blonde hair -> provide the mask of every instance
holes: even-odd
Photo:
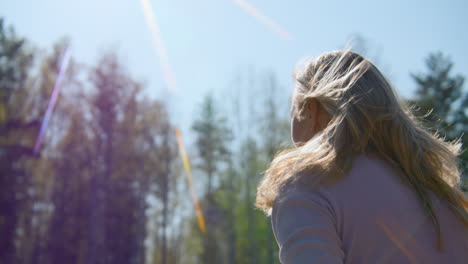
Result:
[[[413,189],[425,211],[434,225],[438,236],[438,248],[442,249],[439,221],[430,198],[430,192],[448,203],[449,207],[465,226],[468,226],[468,201],[463,192],[459,191],[460,175],[457,159],[461,149],[461,142],[446,142],[437,135],[426,130],[413,115],[410,108],[398,97],[392,87],[380,71],[369,61],[358,54],[350,51],[338,51],[324,54],[312,61],[301,71],[296,72],[296,89],[292,104],[297,110],[296,118],[301,119],[307,100],[316,100],[331,118],[327,126],[302,146],[282,151],[275,156],[257,189],[256,206],[268,215],[276,198],[286,184],[304,177],[317,177],[318,184],[333,182],[337,181],[349,171],[356,156],[365,153],[375,153],[402,170],[402,180]],[[313,174],[299,174],[306,170],[313,170]]]

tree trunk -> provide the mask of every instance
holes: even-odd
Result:
[[[168,213],[169,187],[170,161],[171,163],[170,150],[168,144],[170,130],[166,127],[164,134],[164,140],[163,147],[165,150],[163,153],[164,158],[163,159],[163,163],[164,169],[162,175],[162,183],[161,187],[162,191],[163,213],[162,234],[162,264],[167,264],[167,231]]]

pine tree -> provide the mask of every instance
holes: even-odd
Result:
[[[440,52],[431,54],[426,58],[427,73],[417,74],[410,74],[417,84],[416,97],[413,102],[418,106],[415,110],[418,116],[425,116],[424,120],[424,124],[431,129],[438,132],[449,140],[461,139],[464,147],[468,144],[468,136],[466,132],[468,131],[468,95],[467,91],[463,89],[465,78],[459,74],[454,75],[452,72],[453,66],[451,59]],[[465,150],[460,159],[460,166],[463,170],[463,179],[464,183],[462,187],[467,192],[468,155]]]
[[[207,231],[203,238],[203,250],[201,258],[201,263],[223,263],[218,242],[215,234],[217,227],[222,226],[223,216],[222,211],[218,202],[214,196],[216,187],[215,183],[219,184],[219,174],[222,164],[226,163],[229,153],[227,145],[231,138],[231,131],[227,128],[225,119],[219,115],[218,110],[211,95],[206,96],[202,106],[200,118],[194,121],[192,128],[196,133],[196,147],[199,157],[197,167],[207,176],[207,187],[205,191],[205,199],[202,205],[207,225]]]
[[[29,195],[27,191],[32,181],[30,173],[19,165],[25,160],[34,156],[32,147],[35,133],[38,129],[40,122],[36,117],[22,115],[21,108],[26,99],[24,95],[28,88],[28,79],[33,60],[32,52],[28,48],[26,39],[17,36],[12,27],[5,27],[3,18],[0,18],[0,234],[0,263],[15,263],[16,254],[16,235],[21,212]]]
[[[267,165],[272,161],[276,152],[286,145],[289,140],[289,123],[281,113],[286,112],[281,110],[281,104],[277,101],[279,89],[277,82],[273,75],[269,74],[266,80],[264,89],[269,91],[264,103],[265,107],[265,111],[263,114],[263,123],[260,129],[261,132],[264,137],[263,146],[264,154]],[[267,263],[275,263],[279,260],[276,253],[278,250],[271,228],[267,228],[267,238]]]

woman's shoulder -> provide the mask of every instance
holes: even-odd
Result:
[[[312,209],[323,208],[330,212],[334,211],[332,198],[327,190],[327,186],[321,185],[319,183],[318,177],[314,175],[306,175],[311,179],[307,180],[295,180],[284,185],[275,200],[272,209],[272,215],[281,208],[296,207],[300,207],[305,210]],[[303,174],[308,172],[300,172]]]
[[[326,176],[319,173],[312,169],[297,172],[292,178],[293,179],[282,187],[275,200],[275,204],[289,200],[318,201],[329,206],[335,207],[339,205],[339,200],[348,200],[357,199],[363,196],[367,199],[371,193],[375,193],[382,192],[382,186],[392,189],[399,188],[401,175],[399,170],[393,165],[380,156],[375,154],[364,154],[356,157],[350,170],[341,178],[332,182],[326,182]]]
[[[280,258],[284,261],[290,263],[309,263],[319,255],[323,256],[325,253],[329,258],[336,259],[342,259],[345,255],[339,247],[339,234],[338,222],[335,211],[326,194],[321,188],[308,188],[298,182],[294,182],[285,186],[278,196],[273,205],[271,217],[271,222],[274,235],[280,247]]]
[[[352,168],[341,178],[332,182],[328,182],[323,180],[325,176],[318,173],[313,170],[307,170],[299,172],[294,176],[292,181],[285,184],[280,190],[274,204],[283,203],[290,201],[297,201],[318,203],[329,208],[338,210],[339,205],[345,205],[355,200],[366,200],[370,197],[379,195],[377,194],[382,191],[382,185],[392,189],[398,188],[399,171],[390,163],[380,156],[366,154],[357,156],[354,160]]]

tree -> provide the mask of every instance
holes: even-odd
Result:
[[[142,86],[129,75],[115,53],[107,53],[102,56],[95,67],[90,69],[89,89],[78,89],[76,94],[68,93],[61,102],[61,107],[57,109],[63,133],[55,140],[59,143],[53,147],[55,159],[53,157],[54,179],[52,202],[54,206],[47,237],[47,252],[44,263],[143,263],[145,252],[143,241],[147,238],[146,222],[147,200],[149,194],[160,198],[167,209],[169,178],[174,157],[172,129],[164,104],[156,100],[141,98]]]
[[[53,205],[53,212],[48,224],[49,228],[45,240],[47,241],[43,255],[45,261],[40,263],[82,263],[86,252],[88,248],[88,216],[92,208],[89,200],[91,188],[89,180],[92,173],[91,159],[92,155],[92,140],[89,134],[84,128],[87,124],[81,109],[77,107],[73,107],[67,117],[70,123],[66,130],[66,132],[55,150],[56,158],[52,158],[53,168],[53,190],[50,198]]]
[[[148,196],[155,197],[162,208],[157,216],[156,233],[161,234],[163,263],[175,263],[182,233],[170,229],[176,227],[170,220],[174,212],[173,206],[176,202],[172,195],[178,185],[174,170],[175,156],[173,129],[164,102],[142,97],[143,86],[130,76],[116,54],[109,52],[102,55],[94,67],[88,68],[71,60],[62,83],[62,90],[52,118],[49,123],[40,152],[34,153],[33,147],[65,53],[70,43],[66,39],[58,42],[45,56],[35,54],[27,41],[19,36],[0,19],[0,234],[0,263],[143,263],[145,254],[144,241],[149,238],[147,225]],[[82,73],[88,73],[89,78],[84,80]]]
[[[258,232],[258,220],[264,218],[257,215],[254,209],[254,197],[256,184],[261,172],[266,167],[260,157],[261,152],[258,149],[257,144],[252,137],[247,137],[241,146],[240,157],[240,170],[243,181],[242,187],[243,191],[241,196],[239,202],[244,204],[239,209],[241,215],[236,218],[239,219],[244,219],[245,225],[239,223],[239,231],[241,232],[239,242],[239,250],[240,256],[237,258],[243,263],[261,263],[261,257],[262,245],[257,241],[261,239],[261,233]]]
[[[465,78],[459,74],[455,75],[452,74],[453,62],[446,56],[440,52],[429,54],[426,60],[426,65],[429,72],[422,74],[410,74],[417,85],[416,97],[412,102],[418,106],[415,110],[417,116],[424,116],[423,122],[428,127],[444,136],[449,140],[454,140],[460,138],[465,147],[468,142],[468,136],[465,131],[468,131],[468,93],[463,90],[463,86]],[[462,153],[460,165],[463,170],[464,190],[467,191],[468,154],[466,151]]]
[[[289,123],[285,117],[284,113],[288,111],[281,110],[281,104],[277,100],[278,96],[277,95],[279,87],[276,80],[272,74],[268,74],[266,80],[264,89],[268,91],[267,95],[264,102],[265,108],[262,119],[263,121],[259,130],[263,136],[263,151],[265,159],[265,163],[268,164],[272,161],[276,152],[285,147],[289,139]],[[271,228],[268,228],[266,236],[267,248],[267,263],[274,263],[279,258],[273,253],[278,251]]]
[[[194,121],[192,128],[197,134],[196,139],[196,148],[200,159],[198,166],[207,176],[207,186],[206,193],[209,194],[213,192],[213,178],[214,174],[219,168],[219,164],[226,161],[226,157],[230,154],[227,148],[227,144],[229,141],[231,136],[231,132],[226,126],[226,120],[219,116],[218,110],[215,105],[211,95],[207,95],[203,101],[200,118]]]
[[[231,156],[228,167],[225,173],[223,188],[225,190],[224,209],[224,213],[227,219],[225,229],[228,243],[227,256],[228,264],[233,264],[238,263],[237,253],[238,251],[236,247],[238,237],[236,233],[235,227],[237,223],[235,211],[237,202],[237,194],[239,190],[239,181],[235,178],[239,178],[238,171],[234,168],[232,158]]]
[[[205,192],[205,199],[202,207],[205,215],[208,228],[203,240],[203,244],[202,263],[218,263],[222,262],[215,236],[216,228],[222,221],[223,216],[219,204],[214,197],[214,175],[219,172],[221,164],[226,163],[229,153],[227,145],[231,138],[231,131],[227,128],[225,119],[220,116],[212,98],[210,95],[206,96],[202,106],[200,118],[195,120],[192,127],[196,134],[196,147],[199,158],[198,167],[207,177],[207,188]],[[219,185],[219,176],[217,179]]]
[[[53,116],[49,123],[42,146],[41,158],[36,165],[46,167],[47,171],[40,171],[34,174],[35,178],[46,182],[35,187],[45,193],[37,200],[53,210],[45,210],[40,216],[40,224],[35,224],[33,228],[40,231],[36,236],[34,251],[30,260],[34,263],[59,263],[65,261],[78,262],[84,250],[87,233],[83,231],[86,226],[85,217],[88,210],[86,202],[88,196],[87,181],[89,173],[88,158],[90,137],[82,127],[86,127],[83,109],[75,105],[83,105],[83,99],[73,96],[72,89],[76,84],[78,89],[82,87],[82,83],[77,80],[77,65],[72,59],[63,79],[60,98],[57,102]],[[35,91],[37,97],[42,101],[48,102],[58,75],[64,55],[70,44],[69,40],[63,39],[54,45],[51,53],[41,59],[38,81],[39,91]],[[47,107],[47,103],[36,103],[37,111],[43,116]],[[72,95],[74,100],[67,100]]]
[[[25,160],[34,156],[32,146],[35,132],[39,126],[39,120],[34,117],[22,115],[23,111],[20,111],[21,103],[25,98],[28,87],[28,80],[33,60],[33,56],[24,38],[18,37],[12,27],[7,28],[4,24],[4,20],[0,17],[0,173],[0,234],[0,263],[14,263],[17,251],[15,247],[19,220],[26,201],[30,195],[27,191],[31,184],[31,177],[27,170],[22,169],[21,165]]]
[[[95,90],[88,98],[92,117],[89,124],[92,129],[94,151],[93,156],[93,169],[90,181],[90,203],[91,209],[89,217],[90,232],[88,261],[94,263],[140,263],[143,258],[143,242],[145,235],[145,224],[146,196],[150,190],[152,179],[157,179],[161,164],[154,160],[147,159],[155,156],[150,155],[152,138],[160,135],[158,129],[160,122],[145,124],[146,115],[159,114],[161,109],[156,109],[138,99],[141,89],[141,85],[132,79],[115,53],[107,53],[102,56],[95,67],[90,71],[90,80]],[[151,164],[155,166],[151,168],[154,173],[148,173],[144,169]],[[150,131],[156,133],[147,135]]]
[[[145,112],[154,114],[147,114],[143,124],[147,124],[142,127],[140,132],[149,146],[154,156],[153,161],[157,162],[150,167],[155,175],[155,179],[150,189],[150,193],[160,200],[162,209],[160,213],[160,222],[155,226],[158,226],[161,240],[159,244],[160,252],[160,263],[164,264],[169,263],[174,263],[174,258],[171,254],[171,247],[169,245],[169,239],[168,230],[170,226],[169,220],[171,213],[175,206],[171,206],[171,199],[170,195],[176,191],[177,179],[175,171],[176,152],[175,148],[176,144],[174,136],[174,129],[171,123],[163,105],[159,101],[148,108]],[[159,219],[155,218],[153,221]]]

